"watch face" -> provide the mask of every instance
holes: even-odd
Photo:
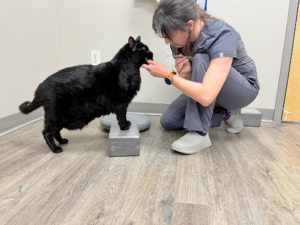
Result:
[[[171,85],[171,83],[172,83],[170,78],[166,77],[168,78],[165,78],[165,83],[169,85]]]

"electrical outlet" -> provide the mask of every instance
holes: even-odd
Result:
[[[95,51],[91,51],[91,63],[92,65],[96,65],[100,64],[100,51],[96,50]]]

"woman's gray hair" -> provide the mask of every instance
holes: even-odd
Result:
[[[190,38],[190,31],[189,27],[187,23],[191,20],[195,22],[199,19],[205,22],[206,19],[214,18],[205,12],[200,7],[194,0],[161,0],[158,5],[157,9],[155,11],[153,18],[153,22],[152,26],[155,33],[161,37],[169,39],[172,43],[172,36],[171,31],[179,30],[187,33]]]

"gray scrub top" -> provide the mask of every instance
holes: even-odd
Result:
[[[256,67],[252,59],[248,55],[245,49],[245,47],[240,35],[235,29],[223,21],[219,20],[212,19],[208,19],[201,30],[190,55],[194,57],[198,53],[206,53],[210,56],[210,60],[225,57],[233,57],[232,67],[242,74],[247,80],[259,90],[260,88],[259,82],[258,80]],[[175,53],[175,47],[172,45],[170,45],[174,55]]]

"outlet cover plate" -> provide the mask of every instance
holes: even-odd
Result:
[[[100,51],[98,50],[92,50],[91,53],[91,63],[92,65],[96,65],[100,64],[101,60],[100,59]]]

